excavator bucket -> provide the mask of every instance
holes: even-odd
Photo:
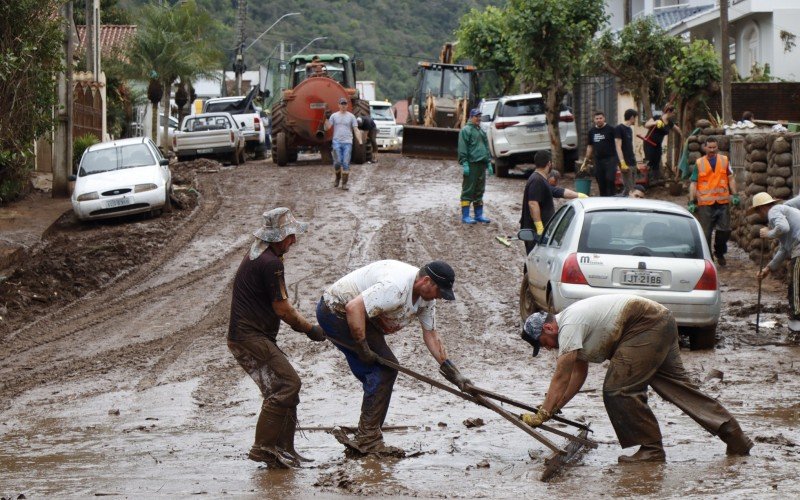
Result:
[[[459,129],[449,128],[414,126],[406,125],[403,129],[402,155],[409,157],[430,159],[457,160],[458,156],[458,139]]]

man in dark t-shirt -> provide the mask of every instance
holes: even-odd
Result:
[[[296,235],[306,232],[307,224],[298,222],[287,208],[281,207],[264,213],[264,223],[254,234],[255,238],[248,253],[243,259],[234,278],[230,320],[227,338],[228,347],[239,364],[257,384],[264,398],[255,433],[255,442],[248,455],[251,460],[267,463],[269,467],[286,468],[299,465],[305,459],[295,451],[294,444],[301,380],[285,355],[275,344],[281,319],[294,330],[305,333],[313,341],[325,341],[325,334],[318,325],[313,325],[297,312],[288,300],[284,278],[283,256],[296,241]]]
[[[363,139],[365,145],[367,140],[371,146],[370,156],[367,158],[369,163],[377,163],[378,148],[377,137],[378,129],[374,120],[369,116],[357,117],[358,129],[366,133]]]
[[[682,136],[682,132],[675,122],[676,117],[673,105],[667,105],[661,115],[657,114],[650,118],[644,125],[648,132],[644,140],[643,147],[645,160],[649,168],[649,182],[652,184],[657,184],[661,182],[661,170],[662,148],[663,139],[669,134],[670,130],[674,129],[678,134]]]
[[[628,196],[636,182],[637,165],[633,147],[633,134],[632,127],[638,115],[637,111],[633,109],[627,109],[624,114],[624,122],[619,124],[615,128],[615,138],[616,148],[623,185],[623,196]]]
[[[549,181],[549,175],[552,170],[551,155],[549,151],[538,151],[534,157],[535,170],[530,176],[526,184],[523,199],[520,222],[521,229],[534,229],[540,237],[544,231],[544,226],[555,213],[553,198],[565,198],[569,199],[588,197],[584,194],[552,185]],[[536,246],[534,242],[524,241],[527,254]]]
[[[588,144],[586,152],[587,159],[594,156],[595,176],[601,196],[615,196],[615,179],[618,163],[614,134],[614,128],[606,123],[605,114],[598,110],[594,115],[594,126],[588,131]]]

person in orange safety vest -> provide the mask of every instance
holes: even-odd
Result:
[[[704,145],[706,155],[698,159],[692,173],[688,208],[691,213],[695,213],[703,229],[708,246],[712,249],[718,265],[722,267],[726,265],[725,256],[727,249],[727,243],[731,233],[730,222],[730,205],[739,206],[740,200],[737,190],[735,179],[727,157],[718,153],[718,143],[716,139],[709,136]],[[717,233],[715,234],[712,248],[712,233]]]

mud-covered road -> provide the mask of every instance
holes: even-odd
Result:
[[[197,174],[198,206],[159,218],[79,226],[68,214],[54,226],[27,262],[40,271],[24,275],[40,284],[35,293],[20,279],[16,296],[6,295],[0,331],[0,497],[68,496],[185,497],[196,495],[265,498],[353,495],[392,495],[414,497],[494,497],[697,496],[792,497],[800,493],[796,477],[800,464],[800,349],[785,342],[784,285],[771,279],[764,284],[762,320],[777,322],[755,336],[756,268],[735,246],[720,277],[725,303],[716,352],[681,352],[691,375],[733,412],[756,443],[750,457],[726,458],[724,445],[654,393],[650,401],[663,429],[668,462],[664,465],[618,466],[616,458],[621,452],[602,405],[603,366],[592,365],[585,388],[564,411],[564,417],[591,422],[599,447],[549,483],[538,481],[548,450],[496,414],[400,375],[386,425],[401,427],[386,433],[386,442],[406,448],[409,459],[345,459],[342,446],[320,428],[357,423],[361,389],[337,350],[282,327],[279,342],[303,380],[299,418],[304,431],[297,439],[298,450],[316,460],[312,465],[289,471],[270,471],[246,459],[261,401],[258,390],[229,354],[225,342],[232,277],[265,210],[286,205],[311,226],[285,258],[287,283],[292,301],[310,319],[322,290],[342,275],[373,260],[391,258],[419,265],[435,258],[449,261],[456,271],[456,302],[437,304],[438,328],[455,363],[477,384],[537,406],[542,401],[556,359],[551,352],[532,359],[529,346],[518,338],[518,295],[523,255],[522,244],[506,248],[493,239],[516,232],[524,179],[490,179],[485,199],[490,225],[464,226],[459,221],[460,166],[384,155],[378,165],[353,166],[350,192],[331,189],[331,169],[310,158],[282,169],[264,160]],[[417,328],[411,326],[388,339],[401,364],[441,380]],[[486,425],[467,429],[463,420],[480,417]],[[711,368],[723,372],[723,379],[703,380]]]

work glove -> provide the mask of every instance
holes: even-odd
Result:
[[[589,160],[587,157],[582,164],[579,170],[581,174],[587,174],[589,171]]]
[[[326,338],[325,334],[322,328],[318,324],[314,324],[309,332],[306,334],[309,339],[317,342],[324,341]]]
[[[439,372],[450,382],[458,387],[462,392],[466,390],[467,386],[471,385],[471,381],[467,378],[463,376],[453,363],[447,358],[440,366]]]
[[[537,235],[541,236],[543,234],[544,228],[543,223],[540,221],[535,221],[534,224]]]
[[[523,413],[521,416],[521,420],[526,424],[530,426],[535,428],[541,426],[545,422],[551,418],[551,413],[544,409],[540,406],[538,410],[535,414],[529,413]]]
[[[620,169],[624,174],[624,172],[628,172],[629,168],[625,161],[621,161],[620,164]]]
[[[578,192],[577,194],[579,199],[588,198],[589,196],[584,193]]]
[[[660,129],[664,127],[665,124],[664,124],[663,120],[660,119],[656,121],[656,127]]]
[[[491,162],[487,162],[487,170],[490,176],[494,175],[494,168]]]
[[[739,206],[740,202],[740,198],[738,194],[733,194],[731,198],[731,202],[733,206]]]
[[[694,214],[696,212],[697,208],[695,201],[689,201],[687,205],[687,209],[690,213]]]
[[[463,174],[464,176],[468,176],[470,171],[468,162],[463,162],[462,165]]]
[[[355,343],[355,351],[360,361],[366,364],[371,365],[375,364],[378,360],[378,355],[373,351],[372,351],[367,342],[365,338]]]

